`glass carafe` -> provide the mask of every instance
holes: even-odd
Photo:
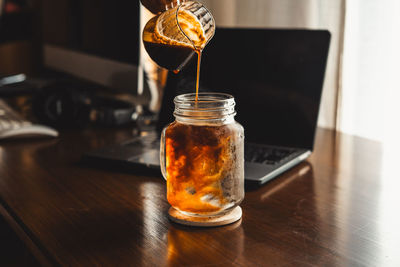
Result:
[[[179,72],[197,51],[201,52],[207,44],[212,38],[215,32],[215,21],[211,14],[204,5],[195,1],[186,1],[176,6],[170,8],[149,20],[143,31],[143,41],[146,51],[157,64],[167,69]]]

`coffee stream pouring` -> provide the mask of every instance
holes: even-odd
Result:
[[[177,73],[182,69],[196,52],[199,56],[199,66],[201,52],[212,38],[215,32],[215,22],[210,12],[201,3],[194,1],[141,0],[142,4],[155,13],[159,12],[157,15],[148,21],[143,31],[143,41],[145,49],[151,58],[160,66]]]
[[[173,221],[187,225],[200,226],[219,226],[235,222],[241,218],[242,212],[239,206],[244,196],[244,131],[242,126],[233,119],[236,114],[234,107],[235,103],[232,96],[223,94],[209,93],[198,94],[201,56],[203,50],[215,33],[215,22],[211,14],[201,3],[193,1],[185,1],[149,0],[141,0],[144,6],[157,15],[148,21],[143,31],[143,44],[150,57],[159,65],[176,73],[182,69],[196,52],[198,56],[197,69],[196,94],[179,95],[175,99],[175,121],[165,127],[161,134],[160,153],[161,172],[167,181],[167,198],[171,206],[169,210],[169,218]],[[160,8],[164,4],[165,10],[160,12]]]

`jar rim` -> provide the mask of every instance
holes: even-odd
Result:
[[[185,94],[176,96],[174,100],[175,106],[174,116],[179,120],[202,121],[217,121],[221,120],[226,121],[232,121],[234,116],[236,115],[235,108],[235,101],[233,96],[229,94],[223,93],[205,92],[198,94],[198,99],[196,102],[196,94],[194,93]]]
[[[204,92],[200,93],[198,93],[198,99],[196,102],[196,93],[189,93],[176,96],[174,100],[175,106],[176,104],[187,103],[218,103],[230,103],[234,104],[235,103],[234,98],[232,95],[224,93]]]

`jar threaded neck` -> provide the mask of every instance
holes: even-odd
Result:
[[[174,100],[175,106],[174,116],[179,121],[191,123],[229,123],[234,121],[234,117],[236,114],[234,97],[228,94],[218,93],[199,93],[197,102],[195,93],[178,95]]]

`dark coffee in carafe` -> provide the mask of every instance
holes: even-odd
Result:
[[[210,13],[204,6],[197,2],[189,1],[159,14],[151,19],[146,25],[143,31],[143,42],[147,52],[154,61],[159,65],[167,69],[177,72],[184,67],[187,62],[192,58],[196,51],[202,51],[214,34],[215,28],[215,23]]]

